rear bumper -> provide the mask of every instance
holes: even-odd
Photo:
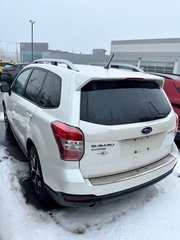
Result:
[[[85,179],[81,182],[64,182],[62,189],[62,191],[53,191],[50,187],[46,186],[47,190],[54,199],[60,204],[66,206],[92,206],[97,203],[107,201],[112,199],[116,199],[124,195],[155,183],[159,181],[164,178],[172,172],[176,164],[177,160],[178,151],[174,143],[170,154],[156,162],[135,170],[110,176],[103,177],[91,179]]]
[[[125,190],[110,194],[100,196],[92,195],[80,195],[70,194],[59,192],[55,192],[46,185],[46,189],[56,202],[63,206],[73,207],[78,206],[87,206],[91,207],[104,202],[118,199],[126,195],[156,183],[164,178],[170,174],[173,170],[175,166],[170,171],[157,178],[143,184]]]

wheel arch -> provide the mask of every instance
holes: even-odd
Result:
[[[27,155],[28,155],[30,149],[33,145],[36,149],[36,147],[33,141],[29,138],[28,137],[26,145]]]

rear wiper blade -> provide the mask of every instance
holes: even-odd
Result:
[[[164,118],[168,115],[162,115],[164,114],[161,115],[157,115],[153,116],[155,115],[149,116],[145,116],[139,119],[140,122],[147,121],[155,120],[163,118]]]

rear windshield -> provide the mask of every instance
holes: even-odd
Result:
[[[170,113],[171,109],[167,100],[163,92],[155,82],[149,81],[126,80],[122,81],[114,81],[94,81],[90,82],[81,89],[81,108],[80,119],[88,122],[105,125],[114,125],[134,123],[149,121],[166,117]]]

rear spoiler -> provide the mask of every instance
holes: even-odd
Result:
[[[146,81],[151,81],[155,82],[160,86],[158,87],[163,88],[164,82],[164,78],[162,77],[152,75],[148,74],[144,74],[140,77],[135,77],[133,78],[132,76],[128,77],[115,77],[94,77],[87,79],[87,76],[84,76],[84,77],[76,79],[76,84],[75,84],[77,92],[78,91],[89,82],[96,80],[101,81],[103,81],[108,80],[106,81],[113,80],[118,80],[116,81],[125,80],[129,80]],[[86,81],[85,78],[86,77]]]

